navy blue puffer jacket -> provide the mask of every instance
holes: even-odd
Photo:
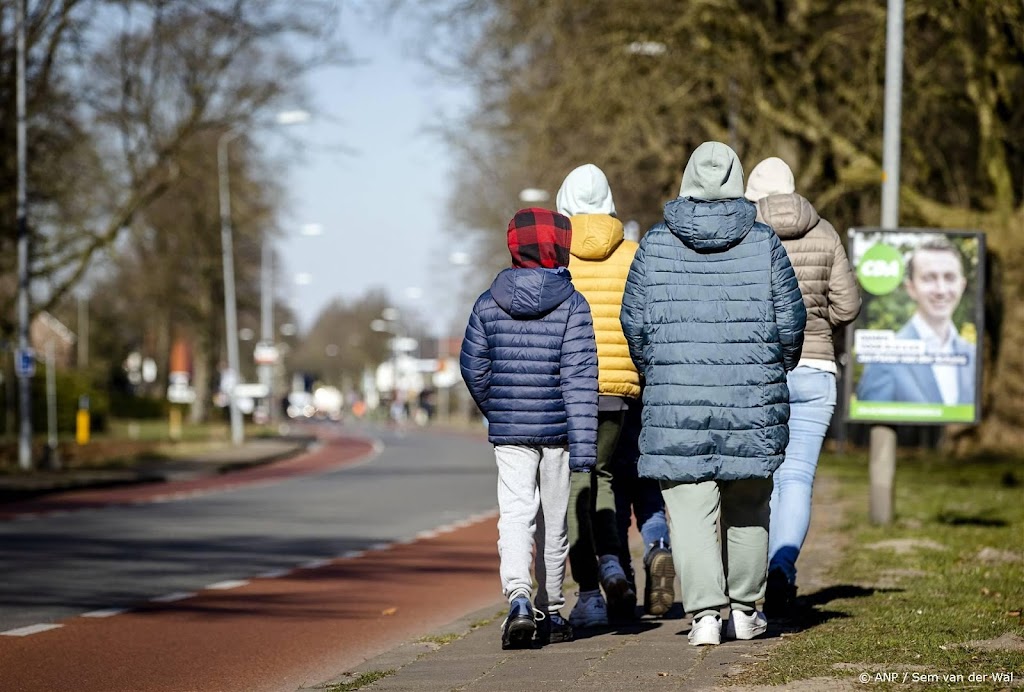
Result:
[[[461,372],[471,394],[489,423],[489,441],[496,445],[569,446],[572,470],[588,470],[595,465],[598,392],[597,350],[589,304],[574,288],[566,269],[513,268],[500,271],[489,289],[477,299],[468,323],[460,359]]]
[[[779,238],[769,226],[755,222],[755,206],[742,198],[707,202],[680,197],[665,206],[665,221],[652,228],[645,236],[629,272],[620,318],[633,360],[646,377],[639,472],[644,477],[685,482],[766,478],[782,463],[788,441],[789,397],[786,373],[796,367],[801,352],[806,313],[794,271]]]

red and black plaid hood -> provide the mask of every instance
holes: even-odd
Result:
[[[537,208],[528,208],[518,211],[509,224],[507,233],[508,245],[514,267],[523,268],[554,268],[568,266],[571,241],[571,222],[566,216],[549,210]]]

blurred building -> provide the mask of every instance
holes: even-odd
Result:
[[[75,346],[77,342],[77,335],[50,313],[42,311],[31,322],[29,332],[30,345],[35,351],[37,360],[42,361],[45,357],[47,343],[53,343],[56,368],[68,368],[73,366],[75,361]]]

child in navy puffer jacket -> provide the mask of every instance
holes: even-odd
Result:
[[[503,648],[528,646],[535,633],[542,643],[572,639],[571,629],[559,612],[565,600],[562,591],[567,553],[567,506],[570,488],[570,471],[590,472],[596,460],[598,386],[597,349],[589,305],[572,284],[567,268],[572,227],[567,217],[544,209],[524,209],[517,213],[508,226],[508,244],[514,266],[499,273],[492,284],[476,301],[467,327],[460,360],[463,377],[474,400],[488,421],[489,441],[494,445],[498,469],[499,537],[498,546],[503,590],[511,605],[502,633]],[[535,572],[538,585],[536,617],[530,602],[532,582],[529,568],[536,534],[537,543]]]

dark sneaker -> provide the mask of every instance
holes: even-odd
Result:
[[[562,617],[560,612],[548,612],[547,617],[537,623],[536,639],[540,645],[546,645],[551,643],[568,642],[573,640],[573,630],[569,622]]]
[[[502,625],[502,649],[529,648],[531,644],[536,628],[534,610],[529,599],[524,597],[517,597],[511,601],[509,613]]]
[[[790,583],[784,572],[780,569],[772,569],[768,574],[763,612],[774,617],[785,617],[790,614],[795,604],[797,590],[795,585]]]
[[[608,605],[609,621],[616,623],[634,622],[637,618],[636,608],[637,602],[637,595],[635,589],[627,583],[627,587],[620,597],[614,600],[609,599]]]
[[[607,601],[609,617],[614,620],[621,620],[634,615],[636,604],[636,593],[630,586],[618,557],[609,555],[600,557],[599,564],[599,572],[601,585],[604,590]]]
[[[671,552],[662,544],[651,549],[645,562],[646,579],[644,608],[645,612],[653,616],[664,616],[674,604],[674,585],[676,574]]]

